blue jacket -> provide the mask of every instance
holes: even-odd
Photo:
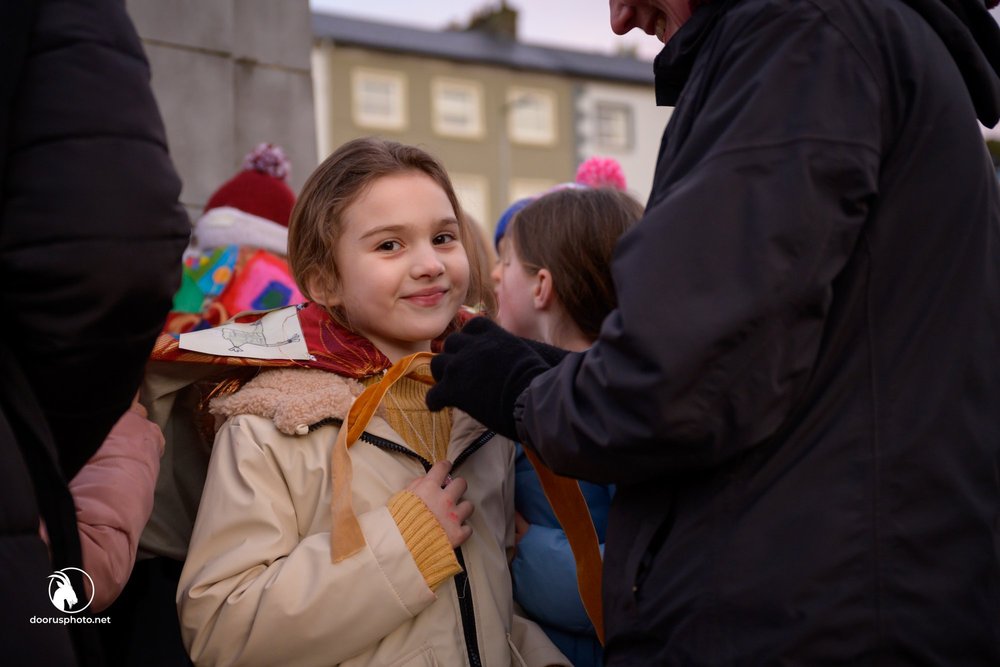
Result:
[[[536,621],[564,654],[578,667],[602,664],[602,649],[582,603],[577,586],[575,561],[566,536],[544,494],[536,473],[519,444],[515,461],[515,504],[517,510],[532,526],[519,543],[512,567],[515,599],[531,619]],[[594,523],[603,555],[607,518],[614,490],[613,486],[579,482]]]

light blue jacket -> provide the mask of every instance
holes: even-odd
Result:
[[[577,586],[575,561],[566,536],[544,494],[537,476],[522,447],[518,444],[515,462],[515,503],[517,511],[532,525],[517,546],[517,552],[512,564],[514,596],[529,617],[536,621],[564,654],[578,667],[602,664],[602,650],[591,623],[585,612]],[[594,522],[603,555],[607,518],[614,487],[584,482],[579,483]]]

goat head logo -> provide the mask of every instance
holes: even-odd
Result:
[[[78,613],[86,609],[93,600],[94,583],[88,574],[80,568],[68,567],[49,575],[48,593],[51,603],[62,612],[73,614]],[[80,599],[69,578],[68,573],[71,569],[79,572],[90,582],[90,597],[81,607],[74,609]]]

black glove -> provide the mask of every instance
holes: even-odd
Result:
[[[431,371],[437,383],[426,394],[426,403],[430,409],[436,411],[448,406],[454,406],[466,412],[492,430],[514,440],[518,439],[513,413],[515,401],[535,377],[559,362],[568,352],[552,346],[520,338],[506,331],[485,317],[478,317],[469,321],[461,331],[452,334],[445,340],[443,351],[431,360]]]

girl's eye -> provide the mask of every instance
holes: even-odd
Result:
[[[402,247],[398,241],[390,240],[382,243],[377,246],[377,250],[387,252],[391,252],[397,250]]]
[[[435,236],[433,240],[435,244],[439,245],[448,243],[457,240],[457,236],[454,234],[449,232],[445,232]]]

